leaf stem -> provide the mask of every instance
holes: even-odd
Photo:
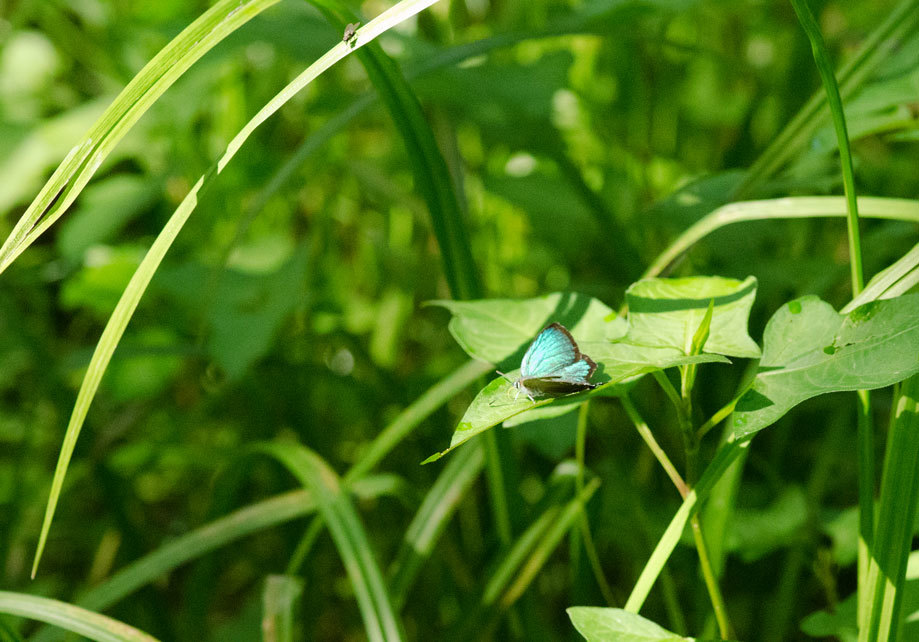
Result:
[[[586,554],[596,581],[605,601],[612,607],[617,603],[610,586],[605,577],[596,547],[592,537],[586,505],[582,505],[579,527]],[[577,496],[584,496],[584,482],[587,422],[589,413],[590,403],[589,399],[580,406],[578,416],[576,442],[576,459],[577,463],[576,482]]]
[[[660,447],[648,425],[640,415],[628,395],[624,394],[621,399],[624,409],[638,432],[667,474],[684,500],[689,493],[689,488],[674,466],[664,450]]]

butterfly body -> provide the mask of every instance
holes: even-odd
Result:
[[[592,389],[597,386],[589,381],[597,366],[594,361],[582,353],[568,330],[559,323],[552,323],[541,331],[527,350],[521,362],[520,377],[511,383],[516,391],[515,400],[522,393],[535,403],[535,397],[545,396],[556,397]]]

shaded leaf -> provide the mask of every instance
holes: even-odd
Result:
[[[736,438],[746,437],[772,424],[794,406],[812,397],[830,392],[880,388],[901,381],[919,370],[919,296],[914,294],[866,304],[845,315],[836,314],[829,305],[812,296],[792,301],[780,309],[768,323],[764,338],[764,355],[753,384],[738,402],[733,418],[733,430]]]
[[[615,318],[609,323],[606,319],[613,313],[610,308],[598,300],[582,294],[559,292],[535,298],[521,300],[509,299],[492,299],[472,301],[435,300],[430,303],[447,308],[454,315],[449,324],[451,334],[470,357],[498,365],[508,363],[518,365],[525,351],[540,330],[552,322],[559,322],[568,328],[579,343],[583,341],[603,341],[621,337],[626,332],[625,320]]]

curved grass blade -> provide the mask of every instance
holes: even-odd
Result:
[[[360,519],[348,496],[340,479],[322,458],[307,448],[297,444],[285,443],[272,443],[259,446],[256,450],[274,457],[313,493],[318,508],[328,526],[354,590],[363,619],[368,637],[372,642],[403,639],[400,624]]]
[[[841,218],[847,216],[845,200],[842,196],[828,197],[794,197],[729,203],[713,211],[688,228],[658,257],[646,271],[642,278],[657,277],[672,263],[696,243],[716,230],[734,223],[762,220],[812,218]],[[861,217],[912,222],[919,222],[919,200],[872,197],[858,197],[857,202]]]
[[[876,300],[892,298],[904,293],[910,289],[916,282],[919,264],[919,243],[894,263],[875,275],[861,292],[848,304],[839,311],[845,314],[866,303]]]
[[[199,194],[225,167],[256,128],[273,114],[299,91],[341,59],[356,49],[371,41],[382,33],[419,12],[438,0],[404,0],[371,21],[358,31],[359,39],[350,43],[340,42],[311,65],[280,92],[255,115],[230,142],[224,154],[210,170],[197,181],[160,233],[132,277],[107,324],[98,343],[83,380],[65,435],[52,483],[32,570],[34,577],[45,545],[68,465],[90,404],[97,390],[103,374],[120,339],[143,294],[166,253],[196,206]]]
[[[157,642],[155,638],[131,626],[103,615],[61,601],[19,593],[0,591],[0,613],[20,616],[49,623],[99,642]]]
[[[424,561],[430,556],[436,543],[466,492],[482,470],[484,463],[483,445],[477,444],[460,452],[446,465],[426,496],[405,533],[404,540],[393,564],[389,585],[394,607],[401,610],[411,586]]]
[[[189,67],[228,35],[279,0],[220,0],[178,35],[143,68],[116,98],[79,143],[74,146],[22,216],[0,249],[0,274],[4,271],[11,263],[69,208],[110,152],[144,113]]]

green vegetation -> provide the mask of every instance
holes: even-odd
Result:
[[[0,15],[0,640],[269,640],[796,640],[889,641],[919,639],[919,551],[913,551],[919,498],[919,182],[919,1],[738,3],[685,0],[403,0],[399,2],[240,0],[141,3],[102,1],[12,3]],[[553,321],[564,325],[596,366],[590,390],[560,397],[519,395],[512,385],[534,336]]]

